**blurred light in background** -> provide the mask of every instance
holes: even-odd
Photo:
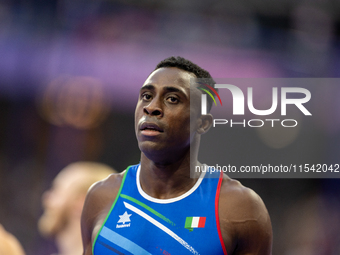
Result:
[[[299,113],[294,113],[296,114],[291,114],[289,118],[297,121],[297,126],[293,128],[287,127],[283,127],[281,124],[282,119],[280,115],[275,116],[270,116],[270,119],[276,119],[281,120],[274,123],[276,124],[272,128],[271,125],[265,125],[261,128],[256,129],[258,135],[262,142],[271,148],[278,149],[283,148],[293,143],[297,138],[299,134],[301,129],[301,125],[303,125],[303,119]],[[295,125],[291,121],[288,125]]]
[[[81,129],[90,129],[98,126],[107,118],[109,111],[109,107],[107,95],[105,94],[103,86],[99,80],[91,77],[69,76],[61,76],[50,82],[43,92],[41,98],[38,98],[38,108],[43,117],[49,122],[55,125],[62,126],[70,126]]]
[[[328,48],[332,42],[334,34],[334,22],[330,13],[322,8],[312,5],[302,4],[296,6],[292,12],[293,28],[293,32],[299,39],[302,42],[307,46],[315,49],[316,50],[323,50]]]

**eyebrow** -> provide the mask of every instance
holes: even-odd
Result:
[[[151,90],[155,90],[155,89],[154,85],[150,85],[152,84],[148,85],[145,85],[141,87],[140,91],[145,90],[143,89]]]
[[[167,92],[177,92],[184,93],[179,89],[174,87],[166,86],[168,87],[164,87],[164,90]]]
[[[171,86],[168,86],[164,87],[165,92],[178,92],[184,94],[183,91],[177,88]],[[155,90],[155,86],[151,84],[147,84],[149,85],[145,85],[141,87],[140,91],[145,90],[145,89],[148,90]]]

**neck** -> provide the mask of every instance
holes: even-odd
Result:
[[[76,220],[77,219],[72,219],[69,223],[62,231],[58,233],[55,239],[55,240],[59,255],[67,255],[82,254],[83,251],[81,235],[80,223],[80,219]]]
[[[197,165],[201,165],[197,160],[198,150],[188,150],[183,157],[175,162],[164,164],[153,161],[146,157],[146,155],[142,152],[141,159],[140,184],[145,193],[155,198],[162,199],[167,199],[177,197],[183,194],[192,188],[196,182],[200,175],[200,173],[195,173],[194,176],[190,176],[190,168]]]

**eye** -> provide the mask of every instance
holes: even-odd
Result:
[[[152,97],[152,95],[148,93],[144,93],[141,95],[141,99],[146,100],[144,101],[149,101]]]
[[[166,100],[171,103],[178,103],[179,101],[179,99],[178,98],[173,96],[169,96]]]

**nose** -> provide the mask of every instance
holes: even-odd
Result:
[[[47,190],[42,194],[41,201],[43,205],[47,205],[51,200],[53,196],[53,192],[52,189],[49,189]]]
[[[148,105],[144,106],[143,110],[145,114],[152,116],[161,117],[163,116],[163,111],[161,107],[159,101],[158,103],[156,99],[153,99]]]
[[[47,190],[43,193],[42,198],[42,204],[45,205],[46,205],[51,198],[52,193],[50,189],[48,190]]]

